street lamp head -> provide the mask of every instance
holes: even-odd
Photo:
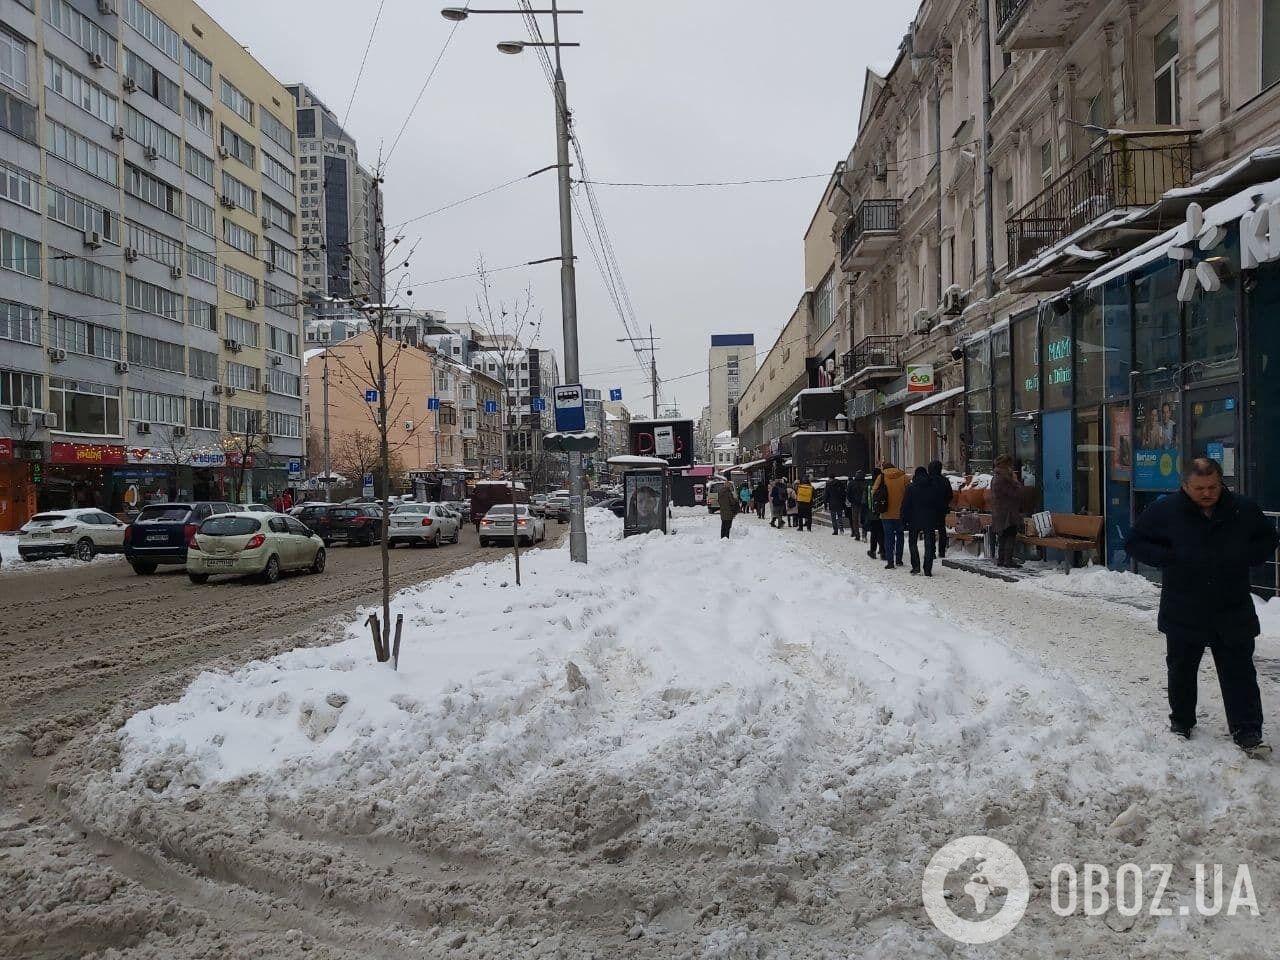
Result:
[[[447,20],[455,22],[460,22],[468,18],[469,13],[465,8],[449,7],[441,10],[441,15]]]
[[[525,47],[525,43],[520,41],[506,41],[497,43],[497,49],[506,54],[518,54],[522,53]]]

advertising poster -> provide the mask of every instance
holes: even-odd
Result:
[[[1114,481],[1126,482],[1132,480],[1133,466],[1133,453],[1131,433],[1130,409],[1128,405],[1115,405],[1110,408],[1110,478]]]
[[[625,511],[624,536],[648,533],[655,530],[666,532],[666,506],[664,495],[664,478],[660,472],[649,472],[629,471],[624,478]]]
[[[1134,488],[1141,491],[1166,492],[1178,489],[1180,482],[1180,438],[1178,424],[1178,397],[1174,391],[1141,397],[1135,401],[1133,428],[1135,434],[1133,474]]]

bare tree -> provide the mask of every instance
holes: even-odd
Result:
[[[227,464],[233,469],[234,502],[243,502],[244,484],[247,471],[253,468],[258,459],[267,456],[272,438],[266,431],[260,411],[249,411],[241,428],[234,430],[228,429],[221,439]]]
[[[348,477],[361,477],[368,474],[377,475],[381,464],[380,438],[376,432],[366,431],[349,431],[338,434],[331,438],[331,462],[338,473]],[[405,472],[403,462],[398,451],[401,445],[397,444],[390,454],[390,475],[394,477],[403,476]]]

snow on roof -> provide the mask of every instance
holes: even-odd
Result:
[[[963,393],[964,387],[958,386],[930,396],[906,407],[904,413],[909,414],[916,413],[942,403]]]
[[[304,365],[312,359],[325,353],[327,348],[315,348],[304,351],[303,360]]]
[[[619,455],[608,459],[607,463],[612,466],[641,468],[646,467],[669,467],[669,463],[661,458],[630,455]]]
[[[1280,159],[1280,145],[1272,145],[1259,148],[1225,170],[1198,183],[1185,187],[1172,189],[1163,193],[1165,198],[1195,197],[1213,191],[1244,171],[1250,166],[1261,161]]]

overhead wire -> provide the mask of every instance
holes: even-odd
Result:
[[[357,94],[374,38],[385,4],[385,0],[380,0],[352,91],[343,119],[342,126],[345,129]]]
[[[402,125],[381,163],[384,169],[388,164],[422,99],[462,21],[458,20],[454,22],[423,83],[413,104],[408,112]],[[469,6],[469,2],[463,6],[465,10]]]

